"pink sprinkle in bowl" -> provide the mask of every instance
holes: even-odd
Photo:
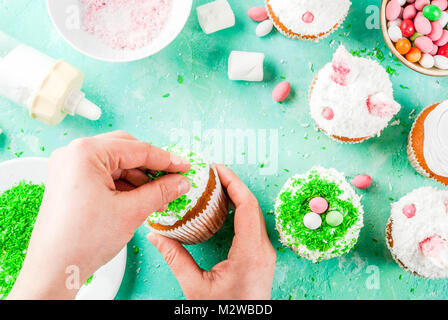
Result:
[[[82,29],[82,21],[83,9],[80,0],[47,0],[47,8],[51,19],[54,25],[62,37],[74,48],[86,56],[103,61],[114,62],[127,62],[139,60],[146,58],[160,51],[174,41],[184,27],[190,15],[193,0],[172,0],[172,6],[170,15],[163,28],[159,34],[146,46],[134,50],[126,49],[114,49],[106,45],[101,39]]]

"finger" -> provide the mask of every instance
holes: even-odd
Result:
[[[150,233],[147,238],[159,251],[169,266],[180,285],[185,295],[188,296],[193,290],[197,290],[199,288],[203,289],[206,284],[203,275],[203,271],[197,264],[191,255],[179,242],[157,234]]]
[[[234,219],[235,235],[239,238],[241,238],[248,242],[253,243],[253,241],[265,240],[268,238],[265,225],[264,217],[259,206],[258,201],[254,195],[233,171],[223,165],[218,165],[216,166],[220,180],[223,186],[227,191],[229,197],[235,206],[235,221]]]
[[[133,218],[136,225],[140,225],[150,214],[159,210],[189,191],[191,184],[187,178],[178,174],[169,174],[149,183],[143,185],[129,192],[121,193],[116,194],[117,200],[117,206],[122,207],[123,212],[126,212],[128,217]]]
[[[187,172],[190,168],[190,163],[185,159],[144,142],[136,140],[114,139],[104,139],[100,140],[96,140],[97,146],[99,148],[102,162],[107,166],[107,168],[111,173],[118,169],[133,169],[143,167],[149,169],[170,172]]]
[[[114,131],[101,134],[94,136],[94,138],[99,139],[119,139],[134,140],[138,140],[130,134],[124,131],[118,130],[119,131]]]
[[[136,187],[138,187],[149,182],[150,180],[148,176],[145,173],[138,169],[133,169],[127,170],[117,169],[112,175],[113,180],[124,180]]]

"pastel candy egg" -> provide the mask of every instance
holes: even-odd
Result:
[[[398,26],[393,25],[391,26],[390,26],[388,30],[388,34],[390,38],[393,42],[396,42],[403,37],[401,30]]]
[[[392,0],[387,4],[386,9],[386,16],[387,20],[391,21],[396,19],[400,16],[401,12],[401,8],[402,9],[398,0]]]
[[[352,181],[352,183],[356,188],[361,189],[366,189],[370,187],[372,183],[372,178],[368,175],[357,175]]]
[[[332,211],[328,213],[327,212],[326,219],[327,224],[333,227],[336,227],[340,225],[343,221],[343,217],[341,213],[336,211]]]
[[[418,37],[415,41],[415,46],[419,48],[423,53],[429,53],[433,50],[434,46],[434,45],[432,41],[429,37],[425,36],[420,36],[422,37]]]
[[[399,0],[399,2],[400,6],[404,6],[404,4],[408,1],[406,0]]]
[[[448,12],[444,12],[446,11],[442,12],[442,14],[441,18],[437,21],[441,24],[442,28],[445,28],[447,26],[448,22]]]
[[[268,14],[265,8],[263,7],[251,7],[248,12],[248,16],[253,20],[259,22],[266,20],[268,18]]]
[[[410,38],[411,41],[415,41],[418,37],[423,36],[423,35],[417,32],[413,34]]]
[[[412,19],[416,16],[417,12],[417,11],[414,5],[413,4],[409,4],[411,5],[406,6],[403,11],[403,19]]]
[[[438,49],[438,55],[440,55],[444,56],[448,58],[448,44],[447,44],[443,46]]]
[[[312,211],[313,212],[317,214],[321,214],[327,211],[328,207],[329,207],[328,203],[324,198],[320,197],[316,197],[312,199],[311,198],[309,205],[309,206]]]
[[[423,8],[423,14],[428,20],[432,21],[436,21],[440,19],[441,17],[442,12],[440,8],[438,6],[432,5],[428,5]]]
[[[395,26],[400,27],[401,23],[402,23],[402,19],[395,19],[397,20],[389,21],[388,23],[388,27]]]
[[[440,47],[443,46],[448,43],[448,30],[444,30],[443,29],[441,38],[437,41],[436,40],[435,44]]]
[[[430,0],[416,0],[415,4],[415,8],[419,11],[423,10],[424,7],[428,5],[430,5]]]
[[[416,31],[421,34],[425,35],[429,34],[432,30],[432,27],[430,21],[426,18],[423,16],[419,15],[414,19],[414,23]]]
[[[310,212],[305,215],[303,219],[303,224],[304,222],[305,227],[311,230],[315,230],[319,228],[322,224],[322,220],[321,216],[313,212]]]
[[[402,213],[409,219],[414,217],[416,213],[416,208],[414,204],[408,204],[402,208]]]
[[[273,100],[277,102],[280,102],[284,100],[289,96],[291,88],[290,85],[291,84],[287,81],[283,81],[275,87],[272,94]]]
[[[423,54],[421,60],[419,61],[420,65],[424,67],[429,69],[433,67],[434,67],[435,63],[434,57],[432,55],[428,54]]]
[[[308,11],[303,14],[302,19],[305,23],[312,23],[314,20],[314,15],[310,12]]]
[[[443,29],[439,22],[438,21],[434,21],[431,23],[432,29],[432,30],[430,34],[428,34],[428,36],[432,41],[436,41],[440,39],[443,33]]]
[[[334,117],[334,112],[332,108],[328,107],[327,107],[322,110],[322,115],[324,119],[328,120],[332,120]]]
[[[273,22],[269,19],[266,20],[260,23],[259,24],[256,29],[256,35],[259,37],[263,37],[267,35],[272,31],[273,27]]]
[[[443,11],[447,9],[448,7],[448,1],[446,0],[433,0],[431,4],[436,6],[440,8],[441,11]]]
[[[434,56],[437,55],[439,47],[437,45],[433,44],[433,48],[431,52],[428,53],[432,55]]]
[[[436,67],[443,70],[448,70],[448,58],[444,56],[440,55],[436,55],[434,58],[435,62],[435,67]]]

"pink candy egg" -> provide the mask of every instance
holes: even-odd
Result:
[[[415,4],[415,8],[420,11],[424,9],[423,8],[427,5],[431,4],[430,0],[416,0]]]
[[[441,37],[435,44],[440,47],[446,45],[448,42],[448,30],[443,30],[442,36]]]
[[[417,11],[414,5],[413,4],[409,4],[411,5],[406,6],[404,10],[403,11],[403,19],[412,19],[416,16],[417,12]]]
[[[279,102],[283,101],[284,100],[289,96],[290,92],[291,89],[290,84],[288,81],[284,81],[277,85],[273,91],[272,96],[274,101]]]
[[[428,53],[432,55],[434,56],[438,54],[439,48],[436,44],[433,44],[433,48],[431,52]]]
[[[411,218],[415,216],[416,212],[416,208],[414,204],[409,204],[405,206],[404,206],[402,210],[402,212],[407,218]]]
[[[372,183],[372,178],[368,175],[357,175],[352,181],[352,183],[356,188],[361,189],[366,189],[370,187]]]
[[[428,34],[428,36],[432,41],[436,41],[440,39],[443,33],[443,29],[439,22],[440,21],[433,21],[432,23],[431,21],[432,30],[430,34]]]
[[[334,117],[334,112],[332,108],[328,107],[327,107],[322,110],[322,115],[324,119],[328,120],[332,120]]]
[[[268,14],[265,8],[263,7],[251,7],[248,12],[248,16],[253,20],[259,22],[266,20],[268,18]]]
[[[421,14],[419,13],[415,19],[414,22],[415,28],[417,32],[423,35],[426,35],[432,32],[432,27],[430,21],[425,17]]]
[[[434,47],[434,45],[432,41],[429,37],[425,36],[421,36],[416,39],[415,42],[414,41],[416,47],[420,49],[423,53],[430,53],[433,51]]]
[[[392,0],[387,4],[386,9],[386,16],[389,21],[395,20],[399,17],[401,13],[401,9],[402,9],[400,5],[399,0]]]
[[[320,197],[316,197],[316,198],[311,199],[309,204],[310,208],[314,213],[321,214],[327,211],[328,207],[329,207],[328,203],[324,198]]]
[[[442,11],[446,10],[448,7],[448,1],[446,0],[433,0],[431,4],[434,5],[438,6]]]

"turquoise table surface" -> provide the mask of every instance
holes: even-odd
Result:
[[[265,38],[255,37],[256,24],[247,17],[249,7],[263,4],[262,0],[229,0],[238,20],[235,27],[207,36],[201,31],[194,9],[183,32],[169,47],[152,57],[134,63],[116,64],[97,61],[78,53],[64,41],[52,25],[43,0],[0,0],[0,29],[20,40],[56,58],[64,58],[85,72],[86,77],[84,91],[91,100],[102,107],[104,114],[98,122],[68,116],[58,127],[49,127],[30,118],[26,111],[0,97],[0,161],[18,157],[49,156],[51,152],[76,138],[119,129],[125,130],[139,138],[161,146],[176,143],[209,151],[215,161],[224,161],[241,176],[258,198],[266,218],[269,235],[278,255],[272,294],[273,299],[444,299],[448,297],[448,280],[422,280],[403,272],[392,259],[385,242],[385,225],[389,215],[390,204],[415,188],[423,186],[441,186],[417,174],[408,162],[406,154],[407,136],[414,118],[423,107],[448,98],[448,79],[423,76],[412,71],[393,58],[383,41],[379,25],[379,0],[355,0],[343,28],[318,43],[289,40],[276,31]],[[365,225],[355,249],[345,256],[316,264],[299,258],[280,245],[274,224],[273,205],[277,193],[290,174],[305,172],[314,165],[333,167],[344,172],[349,178],[361,173],[370,174],[374,179],[374,185],[367,191],[359,191],[365,210]],[[394,120],[396,125],[388,127],[380,137],[359,145],[344,145],[336,143],[314,128],[308,109],[308,90],[315,75],[330,59],[340,42],[356,54],[378,60],[391,74],[396,98],[403,108]],[[184,299],[183,294],[177,282],[157,250],[146,241],[146,229],[142,226],[129,244],[127,268],[117,299]],[[234,82],[227,79],[227,59],[232,50],[258,51],[265,53],[265,81],[258,83]],[[233,218],[231,214],[224,227],[210,240],[203,244],[187,247],[201,266],[207,270],[226,257],[233,235]],[[242,133],[255,133],[256,140],[263,145],[263,133],[267,136],[266,152],[259,145],[255,148],[259,155],[247,148],[236,149],[232,157],[229,143],[222,144],[216,137]],[[285,78],[292,83],[293,95],[283,104],[274,103],[271,97],[272,89]],[[194,0],[193,9],[209,0]],[[274,156],[271,160],[264,159],[263,151]]]

